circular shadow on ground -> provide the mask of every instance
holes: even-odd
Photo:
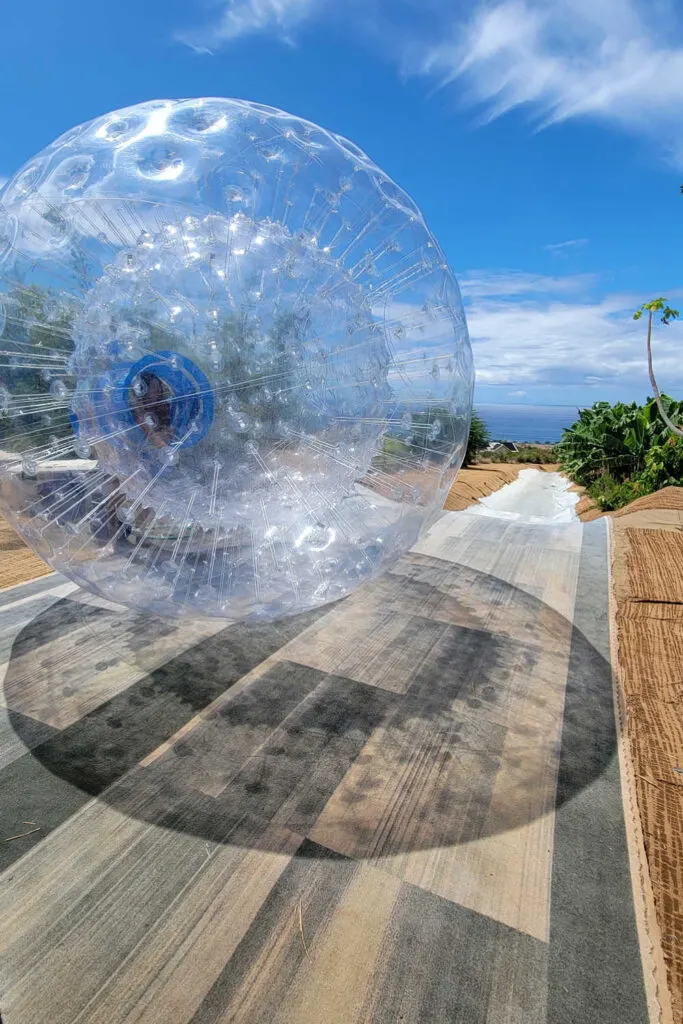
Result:
[[[605,770],[616,749],[610,666],[569,621],[534,597],[494,577],[437,559],[411,554],[394,571],[337,605],[273,624],[196,626],[119,611],[85,598],[61,599],[26,625],[15,639],[4,683],[5,701],[14,730],[32,749],[10,780],[26,809],[43,802],[43,835],[93,796],[132,818],[219,842],[266,850],[281,848],[283,828],[354,857],[378,857],[464,843],[523,826],[575,796]],[[55,731],[36,746],[35,719],[53,724]]]

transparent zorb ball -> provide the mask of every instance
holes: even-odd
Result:
[[[336,599],[390,566],[439,511],[463,457],[468,436],[473,372],[466,324],[456,280],[415,204],[366,155],[344,139],[278,110],[236,100],[153,101],[107,115],[69,131],[22,168],[0,192],[0,500],[5,514],[42,557],[80,584],[114,601],[163,614],[212,615],[234,620],[285,615]]]

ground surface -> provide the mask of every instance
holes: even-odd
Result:
[[[569,523],[577,519],[575,508],[579,496],[573,492],[570,482],[559,472],[541,472],[536,468],[522,468],[516,479],[499,490],[483,498],[468,510],[469,513],[501,518],[516,522],[539,525]]]
[[[0,797],[4,836],[0,890],[2,1012],[5,1024],[209,1022],[344,1024],[641,1024],[649,1019],[631,888],[609,661],[606,523],[533,526],[460,513],[444,516],[429,536],[385,577],[330,609],[273,625],[228,627],[160,622],[110,608],[54,576],[8,591],[1,597],[3,660]]]
[[[29,549],[16,532],[12,529],[4,518],[0,514],[0,589],[33,579],[51,573],[51,568]]]
[[[507,484],[517,479],[520,471],[530,468],[535,468],[541,471],[556,471],[558,467],[554,465],[539,465],[499,463],[482,463],[460,470],[446,500],[444,507],[448,511],[464,510],[479,500],[497,491]]]
[[[50,573],[52,569],[29,548],[0,514],[0,590]],[[523,465],[496,465],[476,466],[460,472],[448,496],[445,507],[450,510],[465,509],[479,499],[492,493],[515,479]],[[557,467],[537,467],[552,469]]]
[[[656,921],[667,966],[675,1021],[683,1020],[683,751],[683,488],[669,488],[641,499],[612,516],[614,543],[613,579],[617,604],[620,680],[624,696],[624,716],[632,754],[634,786],[638,802],[656,912]]]

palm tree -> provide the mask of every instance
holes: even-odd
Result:
[[[646,312],[648,316],[647,349],[649,375],[658,409],[668,428],[678,436],[683,437],[683,431],[670,420],[664,408],[658,386],[654,375],[651,343],[653,314],[661,312],[661,323],[667,325],[680,316],[679,311],[668,306],[666,298],[660,297],[644,304],[634,313],[633,320],[639,320]]]

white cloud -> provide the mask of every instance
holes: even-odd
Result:
[[[573,239],[558,243],[549,244],[543,247],[545,250],[557,256],[564,256],[571,252],[584,247],[589,240],[581,238],[579,239]]]
[[[576,292],[586,288],[594,282],[594,275],[581,274],[558,276],[550,276],[510,270],[491,271],[483,270],[464,271],[458,278],[462,292],[470,299],[498,296],[510,297],[533,293],[542,294]]]
[[[502,0],[490,2],[437,0],[315,0],[222,0],[220,17],[214,22],[180,34],[179,38],[198,49],[212,50],[254,32],[277,33],[290,42],[297,29],[314,17],[334,18],[340,30],[350,29],[372,43],[376,50],[390,56],[408,74],[424,75],[443,88],[456,82],[464,102],[481,107],[483,120],[491,120],[517,108],[526,108],[538,128],[578,116],[599,119],[656,139],[669,155],[683,166],[683,142],[680,138],[680,99],[683,94],[683,37],[677,0]]]
[[[502,293],[502,284],[510,275],[491,274],[491,286],[488,291],[480,286],[469,292],[466,281],[481,281],[481,275],[463,275],[463,292],[479,384],[526,389],[533,386],[560,387],[603,386],[619,385],[636,393],[647,387],[644,326],[631,318],[640,301],[636,296],[615,294],[593,299],[582,275],[568,275],[566,279],[535,277],[538,288],[521,296],[518,292]],[[681,325],[657,328],[654,341],[656,371],[664,390],[672,392],[683,388],[683,341]]]
[[[518,389],[519,390],[514,390],[507,393],[508,397],[512,397],[521,398],[527,396],[528,392],[524,390]]]
[[[261,32],[279,33],[286,41],[291,41],[291,35],[294,29],[313,15],[315,8],[323,5],[324,0],[228,0],[223,5],[222,13],[218,21],[207,26],[178,33],[176,38],[199,51],[210,52],[243,36]]]
[[[504,0],[477,7],[466,25],[455,26],[450,35],[427,49],[420,69],[437,78],[443,86],[461,78],[469,90],[469,101],[482,105],[485,120],[491,120],[515,108],[526,107],[539,128],[580,115],[606,121],[650,135],[673,130],[673,141],[665,143],[671,154],[683,159],[683,148],[679,140],[680,98],[683,93],[683,46],[673,0],[555,0],[550,5],[542,0]]]

